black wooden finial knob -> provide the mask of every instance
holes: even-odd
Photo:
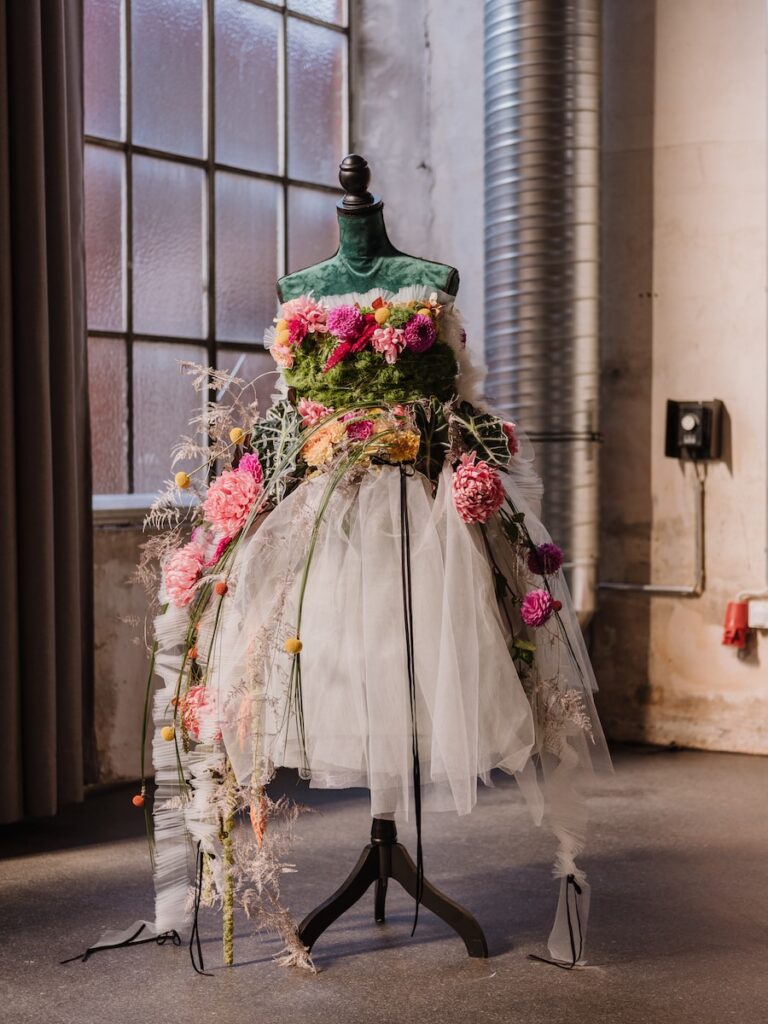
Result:
[[[378,200],[368,190],[371,173],[367,162],[362,156],[355,154],[349,154],[340,162],[339,179],[345,194],[340,205],[345,209],[353,210],[374,205]]]

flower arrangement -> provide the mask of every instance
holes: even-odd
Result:
[[[306,400],[325,405],[338,405],[340,395],[347,406],[378,401],[412,401],[433,393],[444,400],[454,393],[458,368],[454,351],[441,337],[442,304],[437,301],[437,292],[427,297],[399,303],[376,299],[370,306],[350,305],[326,306],[323,301],[305,295],[285,303],[266,342],[287,383]]]

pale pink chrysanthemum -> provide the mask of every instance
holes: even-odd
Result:
[[[221,731],[215,724],[215,704],[212,696],[205,685],[198,685],[190,688],[179,700],[179,710],[184,728],[189,736],[195,741],[219,741],[222,736]]]
[[[214,480],[209,487],[206,498],[202,505],[204,517],[218,532],[231,537],[238,533],[244,526],[261,490],[261,482],[256,479],[252,473],[235,470],[225,470],[218,479]]]
[[[405,344],[404,332],[400,329],[385,326],[378,328],[372,333],[371,344],[374,349],[384,355],[386,362],[391,365],[397,361],[398,356]]]
[[[284,303],[282,307],[282,318],[288,322],[291,333],[291,340],[294,344],[299,343],[307,333],[313,333],[317,331],[325,331],[328,311],[326,307],[321,303],[308,296],[300,296]],[[293,326],[295,324],[300,325],[301,330]]]
[[[274,342],[269,349],[270,352],[276,363],[283,368],[291,369],[295,361],[295,354],[291,345]]]
[[[171,554],[165,563],[163,570],[163,576],[166,593],[170,602],[175,606],[180,608],[188,605],[195,595],[198,581],[202,572],[205,560],[204,548],[197,540],[193,540]]]
[[[497,471],[484,461],[477,461],[475,453],[462,455],[460,466],[453,472],[452,491],[454,505],[461,519],[467,523],[483,523],[503,505],[505,495],[501,479]]]
[[[506,435],[510,458],[514,456],[518,453],[520,446],[516,430],[516,424],[511,421],[502,422],[502,429],[505,434]]]
[[[317,425],[320,421],[334,412],[333,408],[324,406],[322,403],[305,398],[301,398],[297,408],[303,427],[311,427]]]
[[[520,610],[523,621],[526,625],[533,627],[543,626],[558,606],[547,590],[539,589],[527,593],[521,603]]]

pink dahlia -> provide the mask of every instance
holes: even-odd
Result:
[[[502,430],[506,434],[510,458],[514,456],[518,453],[520,446],[516,431],[516,423],[509,421],[502,423]]]
[[[432,347],[436,339],[436,332],[434,324],[431,318],[422,314],[416,314],[405,325],[404,331],[405,345],[416,353],[422,353]]]
[[[360,335],[365,325],[365,319],[359,308],[355,306],[343,305],[331,309],[327,316],[327,331],[341,340],[351,342],[356,340]]]
[[[298,412],[304,427],[311,427],[317,425],[320,421],[334,412],[333,408],[324,406],[322,403],[305,398],[301,398],[298,404]]]
[[[246,453],[240,458],[237,468],[237,472],[243,472],[248,473],[253,476],[259,486],[263,483],[263,470],[258,455],[251,453]]]
[[[373,348],[377,351],[384,355],[386,362],[391,365],[397,361],[398,356],[405,344],[404,332],[400,329],[389,327],[381,327],[373,331],[371,342]]]
[[[203,514],[218,532],[231,537],[238,533],[244,526],[261,490],[261,482],[250,472],[235,470],[225,470],[220,477],[210,484],[206,498],[202,505]]]
[[[563,551],[555,543],[543,543],[528,553],[527,562],[528,567],[531,572],[538,575],[548,575],[556,573],[562,566],[564,558]]]
[[[205,685],[197,685],[189,689],[181,698],[179,702],[179,709],[183,725],[189,736],[195,741],[199,741],[201,737],[205,740],[214,739],[218,742],[221,738],[221,732],[218,728],[213,730],[213,718],[215,714],[215,706],[212,698]]]
[[[554,601],[549,592],[543,589],[537,589],[526,594],[521,603],[521,616],[525,624],[532,627],[543,626],[560,604]]]
[[[497,471],[484,461],[477,461],[475,453],[462,455],[460,466],[454,472],[452,485],[453,501],[460,518],[467,523],[483,523],[503,505],[505,495],[501,479]]]
[[[283,303],[282,310],[282,318],[288,322],[292,345],[301,342],[306,334],[326,330],[327,309],[322,304],[307,296],[301,296]]]
[[[193,539],[190,543],[176,550],[165,563],[163,573],[165,588],[169,601],[175,606],[180,608],[188,605],[195,595],[197,584],[204,566],[205,557],[203,546]]]

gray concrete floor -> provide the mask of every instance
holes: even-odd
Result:
[[[205,911],[201,923],[210,978],[194,976],[186,950],[150,945],[96,954],[88,963],[57,964],[85,947],[105,928],[152,916],[151,878],[142,825],[125,789],[94,797],[55,820],[0,830],[0,1018],[4,1023],[151,1024],[172,1021],[225,1024],[368,1024],[372,1022],[524,1022],[530,1024],[646,1022],[763,1024],[768,1018],[768,761],[758,757],[635,749],[615,751],[616,775],[594,801],[593,837],[585,863],[594,888],[587,968],[568,973],[527,959],[527,952],[543,952],[556,894],[550,875],[552,840],[531,824],[514,784],[505,779],[481,792],[478,807],[468,818],[433,815],[425,818],[425,862],[429,878],[475,913],[486,931],[491,955],[487,961],[467,959],[462,942],[426,911],[413,938],[409,936],[413,905],[393,884],[387,924],[374,924],[371,892],[320,939],[315,950],[317,975],[278,967],[271,961],[277,942],[249,935],[247,921],[238,920],[235,968],[222,968],[216,916]],[[295,858],[299,871],[286,877],[284,895],[298,918],[331,892],[351,868],[368,835],[367,798],[363,791],[325,793],[300,788],[297,793],[318,811],[299,820]],[[413,830],[401,827],[401,838],[413,848]]]

